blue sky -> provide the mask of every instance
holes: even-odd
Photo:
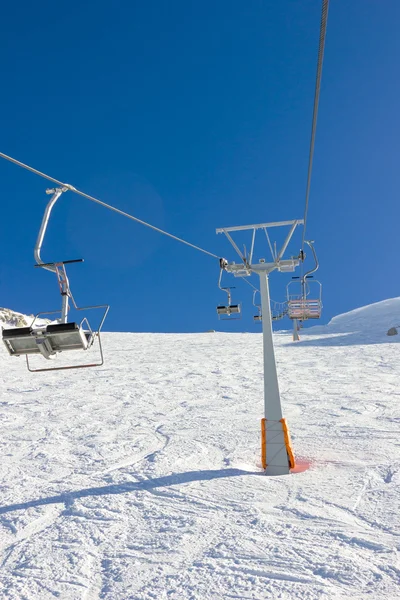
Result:
[[[1,150],[112,204],[230,260],[235,258],[227,240],[215,234],[215,227],[298,218],[303,215],[321,5],[320,0],[289,1],[249,0],[127,2],[28,2],[4,6],[0,28],[2,88]],[[315,240],[321,265],[318,275],[324,286],[324,323],[336,314],[399,294],[396,256],[399,220],[400,148],[399,3],[393,0],[383,3],[372,0],[337,0],[330,5],[307,235]],[[224,299],[217,287],[218,262],[68,192],[56,207],[42,254],[46,261],[83,257],[86,263],[69,268],[72,290],[79,304],[111,303],[107,330],[185,332],[211,329],[254,331],[251,288],[234,279],[236,299],[243,302],[244,319],[226,324],[218,323],[214,307]],[[51,274],[33,269],[33,248],[46,202],[46,181],[0,160],[1,206],[0,305],[29,313],[59,308],[58,286]],[[272,297],[283,301],[288,277],[275,272],[271,277]],[[301,241],[298,237],[290,250],[297,252]]]

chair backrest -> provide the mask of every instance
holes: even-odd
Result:
[[[227,315],[240,313],[240,305],[229,305],[225,306],[219,305],[221,306],[217,306],[217,313],[220,314],[225,314]]]
[[[315,318],[316,319],[320,318],[321,314],[322,306],[321,300],[317,299],[301,299],[289,299],[287,303],[288,309],[288,314],[289,318],[294,319],[298,319],[303,320]]]

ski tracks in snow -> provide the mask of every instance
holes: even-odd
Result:
[[[277,335],[277,358],[285,415],[288,419],[297,455],[309,458],[310,470],[284,478],[266,478],[256,467],[259,457],[259,420],[262,414],[261,336],[215,334],[186,335],[105,334],[106,367],[84,373],[38,375],[33,379],[18,362],[2,355],[4,386],[0,396],[2,479],[0,515],[0,598],[29,600],[61,598],[67,600],[203,600],[233,598],[309,600],[370,597],[395,599],[399,584],[398,535],[399,464],[397,390],[399,371],[392,346],[292,345],[286,335]]]

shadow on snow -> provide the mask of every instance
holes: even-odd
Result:
[[[231,469],[192,471],[165,476],[143,481],[97,487],[87,488],[71,492],[64,492],[58,495],[51,496],[25,502],[0,507],[0,515],[17,510],[22,510],[34,507],[60,503],[70,507],[73,501],[80,498],[129,493],[135,491],[145,491],[160,487],[167,487],[197,481],[201,481],[247,475],[264,475],[264,471],[248,471],[230,468]]]
[[[320,332],[314,332],[309,329],[299,330],[300,341],[296,342],[289,342],[288,345],[295,346],[328,347],[353,346],[362,345],[370,345],[385,344],[400,343],[400,335],[396,336],[387,336],[386,332],[378,336],[375,332],[370,334],[358,331],[350,333],[335,333],[333,332],[327,335],[325,331],[325,336]],[[308,339],[302,339],[302,335],[307,338]]]

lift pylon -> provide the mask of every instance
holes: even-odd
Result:
[[[241,263],[229,262],[225,263],[224,269],[236,276],[249,276],[255,272],[260,278],[261,307],[263,338],[264,382],[264,417],[261,421],[261,459],[262,465],[267,475],[286,475],[295,466],[295,462],[286,421],[282,416],[282,412],[272,332],[272,320],[269,289],[269,274],[275,270],[283,272],[293,272],[300,262],[300,257],[283,258],[290,241],[298,225],[303,225],[303,220],[287,221],[216,229],[217,234],[224,233],[241,259]],[[256,233],[260,230],[264,231],[272,258],[271,262],[266,262],[265,258],[260,258],[258,262],[253,261]],[[231,236],[232,232],[252,230],[252,238],[249,254],[243,254]],[[276,245],[272,245],[269,235],[270,228],[289,226],[290,228],[282,247],[277,252]]]

